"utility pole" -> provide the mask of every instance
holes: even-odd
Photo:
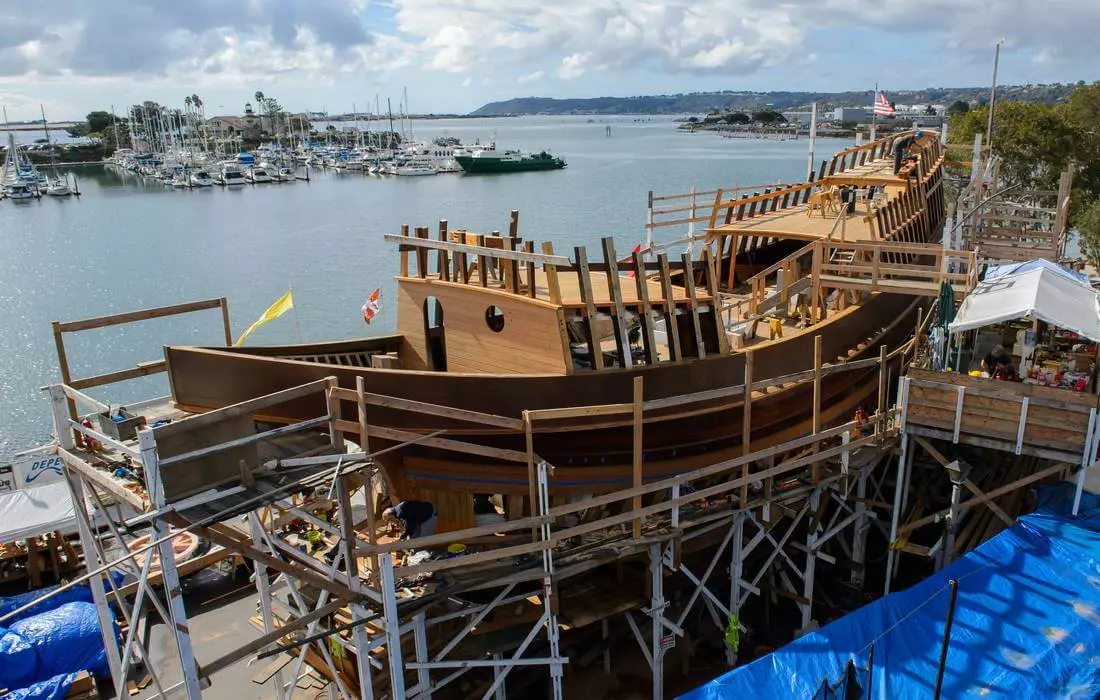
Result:
[[[993,137],[994,116],[996,103],[996,96],[997,78],[1000,48],[1004,41],[1003,38],[996,43],[995,50],[995,55],[991,88],[988,120],[987,129],[987,145],[990,150],[992,149]]]

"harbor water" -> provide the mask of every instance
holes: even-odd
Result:
[[[386,333],[395,326],[395,310],[389,302],[398,265],[398,250],[381,238],[407,224],[435,227],[440,219],[475,232],[507,231],[510,209],[520,210],[520,235],[527,240],[553,240],[556,252],[571,255],[573,246],[588,245],[596,257],[600,238],[612,234],[622,255],[644,240],[647,192],[668,193],[801,180],[806,169],[808,141],[722,139],[711,133],[681,134],[670,119],[649,117],[530,117],[505,119],[413,121],[415,138],[458,137],[465,143],[496,141],[499,147],[551,152],[569,162],[565,170],[498,175],[441,174],[429,177],[387,177],[313,170],[313,181],[228,188],[176,190],[108,166],[74,167],[83,197],[0,203],[0,461],[49,440],[49,404],[39,388],[60,379],[50,323],[207,298],[228,297],[234,333],[239,333],[291,287],[296,311],[256,331],[247,342],[262,344],[347,338]],[[163,343],[221,344],[223,326],[215,310],[65,336],[74,376],[88,376],[160,358]],[[163,374],[89,392],[104,401],[122,403],[169,393]],[[364,324],[359,309],[374,288],[382,288],[382,312],[371,326]],[[842,141],[818,140],[818,154],[830,154],[847,145]],[[683,233],[684,229],[658,231],[658,241]]]

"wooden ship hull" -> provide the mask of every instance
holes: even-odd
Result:
[[[398,335],[307,345],[247,348],[165,347],[174,402],[186,410],[212,410],[332,375],[349,391],[360,385],[376,399],[369,407],[370,451],[378,453],[392,497],[436,502],[444,530],[473,525],[472,494],[529,495],[531,470],[525,459],[528,438],[533,452],[555,467],[549,492],[556,497],[598,494],[628,487],[634,477],[634,421],[630,413],[596,414],[577,407],[632,403],[639,376],[645,410],[642,452],[643,479],[657,479],[742,455],[745,429],[743,396],[721,393],[746,381],[746,356],[753,354],[750,380],[755,384],[802,373],[800,381],[777,381],[753,393],[747,434],[754,450],[810,433],[815,419],[814,384],[805,376],[815,368],[815,337],[820,337],[820,364],[848,363],[897,349],[909,340],[917,323],[920,295],[933,296],[936,289],[900,294],[883,293],[885,277],[866,287],[834,281],[844,298],[826,313],[826,293],[817,285],[834,254],[830,219],[817,239],[738,228],[766,224],[769,216],[813,214],[809,185],[795,185],[755,198],[750,211],[746,199],[715,202],[709,233],[702,268],[685,255],[678,269],[661,254],[656,265],[638,256],[617,263],[606,238],[603,263],[589,265],[584,250],[577,248],[575,262],[554,255],[547,244],[538,255],[528,243],[520,253],[514,234],[497,242],[497,261],[485,236],[453,235],[441,224],[439,241],[428,240],[426,228],[392,238],[402,246],[402,269],[398,281]],[[768,325],[767,310],[756,303],[768,275],[782,267],[788,279],[775,283],[773,297],[812,293],[816,322],[775,339],[754,338],[748,347],[731,349],[722,310],[724,280],[732,293],[746,257],[766,261],[770,247],[793,240],[812,244],[750,279],[746,323]],[[898,209],[858,217],[870,235],[852,248],[855,262],[874,243],[874,270],[878,275],[881,246],[923,244],[942,226],[941,153],[933,146],[923,155],[923,172],[897,193]],[[816,418],[821,428],[850,421],[858,408],[873,414],[881,381],[878,368],[869,366],[821,378]],[[595,322],[600,313],[612,324],[633,318],[645,348],[638,361],[582,368],[576,354],[604,358]],[[265,410],[263,418],[278,421],[302,420],[326,409],[316,399],[291,401]],[[882,159],[891,139],[843,153],[840,176]],[[881,264],[894,273],[922,259],[911,249]],[[624,321],[615,329],[613,350],[629,353]],[[652,319],[663,316],[668,345],[657,348]],[[525,412],[560,411],[539,422],[524,422]],[[626,288],[626,269],[655,275],[636,274],[637,292]],[[344,403],[342,416],[351,424],[357,420],[355,408]],[[577,290],[569,290],[565,271],[576,272]],[[475,421],[461,412],[484,414],[500,420]],[[449,440],[471,447],[465,454],[450,449]],[[416,411],[415,404],[433,404],[433,412]],[[427,308],[440,305],[438,324]],[[502,328],[484,329],[498,315]],[[813,246],[813,266],[804,264]],[[676,398],[696,394],[689,403]],[[583,331],[578,339],[569,324]]]

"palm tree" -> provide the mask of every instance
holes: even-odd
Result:
[[[263,133],[263,115],[264,111],[265,97],[262,91],[257,91],[254,96],[259,113],[261,138]]]

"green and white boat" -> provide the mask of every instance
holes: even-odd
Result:
[[[566,167],[565,161],[544,151],[535,154],[525,153],[516,150],[500,151],[487,149],[475,151],[471,154],[456,154],[455,159],[465,173],[503,173],[544,170],[554,170]]]

